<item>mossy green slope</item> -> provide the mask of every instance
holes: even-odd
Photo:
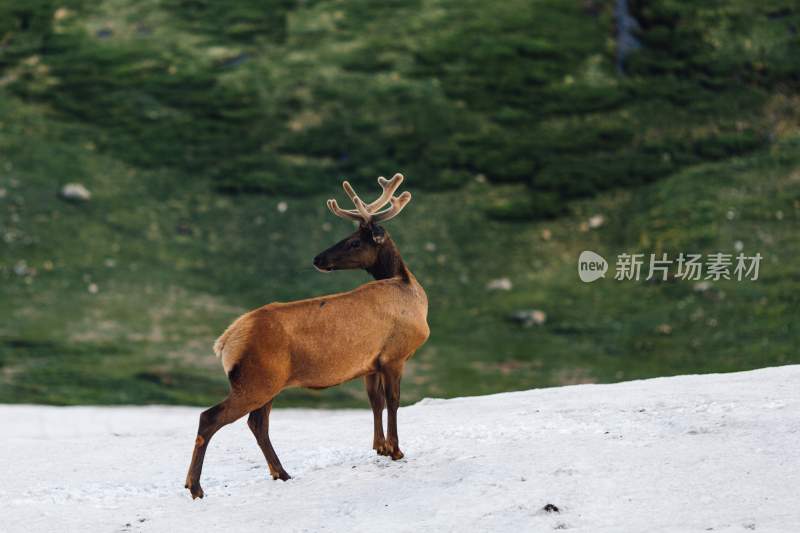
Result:
[[[248,29],[248,2],[240,2],[223,24],[210,2],[191,2],[201,10],[185,17],[188,3],[112,0],[96,4],[39,1],[22,28],[16,3],[0,2],[12,38],[3,50],[0,95],[0,402],[213,404],[228,388],[210,343],[238,313],[271,301],[295,299],[350,288],[368,279],[363,273],[317,274],[310,258],[350,230],[326,211],[323,199],[338,193],[342,174],[372,188],[375,176],[403,170],[415,201],[389,228],[430,297],[432,338],[411,362],[404,384],[404,401],[589,381],[608,381],[678,373],[722,371],[798,362],[798,302],[800,124],[791,29],[798,14],[786,4],[658,2],[666,12],[631,6],[643,23],[643,50],[630,58],[624,78],[614,72],[610,4],[588,2],[585,7],[546,2],[307,2],[302,6],[277,4],[275,31],[257,35]],[[758,282],[718,282],[701,292],[691,283],[579,282],[576,259],[587,248],[612,259],[618,253],[734,252],[738,248],[765,256]],[[365,405],[360,383],[353,383],[324,392],[286,391],[282,405]],[[62,183],[82,181],[94,194],[88,203],[67,203],[57,195]],[[547,312],[545,325],[527,328],[507,319],[516,310],[533,308]],[[486,291],[488,280],[509,277],[511,291]],[[586,219],[603,213],[606,224],[588,231]],[[670,51],[659,39],[693,47]],[[556,219],[532,222],[531,215],[557,215]]]

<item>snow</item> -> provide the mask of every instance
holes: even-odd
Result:
[[[562,529],[587,532],[800,531],[800,364],[740,373],[652,379],[609,385],[584,385],[447,400],[426,400],[400,410],[400,444],[407,457],[396,463],[371,451],[371,412],[364,410],[273,409],[270,436],[284,466],[294,478],[287,482],[273,481],[244,420],[222,429],[209,445],[202,481],[206,499],[193,501],[183,487],[200,409],[183,407],[84,407],[0,406],[0,531],[210,531],[222,529],[233,531],[545,531]],[[559,512],[544,512],[545,504],[557,505]]]

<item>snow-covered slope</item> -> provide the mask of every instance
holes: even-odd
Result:
[[[272,442],[292,479],[286,483],[269,479],[262,455],[243,420],[221,430],[210,444],[202,479],[207,498],[193,502],[183,486],[200,409],[165,407],[136,408],[0,406],[0,531],[217,531],[498,531],[546,531],[559,528],[577,531],[800,531],[800,365],[733,374],[677,377],[604,385],[587,385],[448,400],[426,400],[400,411],[400,438],[406,458],[396,463],[371,451],[371,415],[367,410],[327,411],[275,409],[271,421]],[[543,511],[546,504],[554,504],[560,512]]]

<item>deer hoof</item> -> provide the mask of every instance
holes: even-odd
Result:
[[[273,480],[277,480],[279,479],[283,481],[287,481],[287,480],[291,479],[291,476],[286,472],[282,470],[280,472],[276,473],[271,473]]]
[[[387,445],[385,443],[381,443],[381,444],[374,445],[373,448],[379,456],[380,455],[385,456],[389,456],[390,452]]]
[[[201,487],[199,482],[191,482],[190,484],[188,481],[184,488],[188,488],[191,494],[193,500],[199,498],[204,498],[204,492]]]
[[[382,455],[387,455],[393,460],[398,460],[403,458],[404,456],[403,452],[401,451],[396,443],[386,442],[384,448]],[[381,453],[380,451],[377,453]]]

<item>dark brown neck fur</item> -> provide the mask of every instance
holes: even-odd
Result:
[[[409,273],[402,259],[396,246],[392,240],[388,236],[386,240],[380,248],[376,262],[370,267],[366,269],[376,280],[387,279],[400,276],[404,282],[409,282]]]

